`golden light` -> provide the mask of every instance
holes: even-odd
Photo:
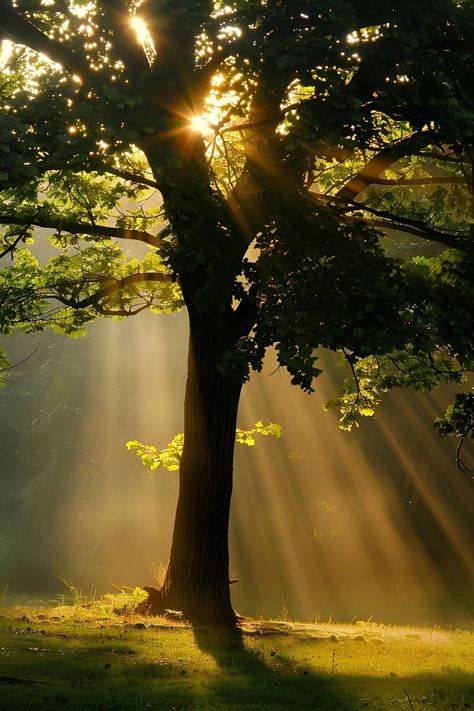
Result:
[[[215,87],[219,87],[220,86],[224,83],[225,79],[225,78],[223,74],[217,74],[215,75],[214,75],[211,81],[211,85]]]
[[[69,12],[73,15],[81,19],[85,18],[95,10],[95,6],[93,2],[90,2],[85,4],[81,3],[72,3],[69,7]],[[42,5],[55,4],[53,3],[46,2],[42,0]]]
[[[135,32],[140,43],[144,44],[143,43],[149,36],[149,34],[145,23],[143,19],[137,16],[133,16],[130,21],[130,23]]]
[[[144,20],[140,17],[135,15],[130,18],[130,24],[136,35],[138,41],[142,46],[145,52],[148,61],[151,65],[156,54],[156,51],[153,40]]]
[[[175,413],[176,389],[183,391],[186,366],[186,320],[183,313],[168,319],[145,313],[120,323],[110,320],[101,324],[101,330],[82,343],[97,368],[96,375],[100,390],[86,389],[80,396],[91,415],[77,430],[78,456],[71,473],[71,485],[67,494],[67,505],[75,524],[66,532],[65,545],[72,566],[64,571],[69,575],[73,575],[86,589],[90,580],[101,589],[108,590],[115,585],[132,585],[134,580],[151,580],[150,566],[165,561],[168,554],[178,488],[178,478],[174,473],[164,472],[164,476],[150,477],[140,463],[136,464],[125,448],[125,440],[137,436],[148,442],[167,443],[182,427],[181,414],[177,407]],[[145,394],[158,383],[146,369],[150,348],[160,374],[160,405],[151,399],[146,403]],[[129,404],[134,413],[132,427],[123,404],[123,386],[132,396]],[[90,560],[83,551],[94,549],[99,565],[91,574]],[[123,338],[126,342],[127,384],[119,382],[124,364]],[[118,469],[110,453],[120,451],[124,469]],[[144,531],[154,543],[143,553]],[[137,527],[136,520],[146,523]],[[136,550],[142,550],[142,555],[135,555]],[[101,352],[108,354],[103,359]]]
[[[395,394],[385,406],[384,419],[365,423],[352,435],[338,430],[336,412],[323,413],[320,405],[335,393],[330,362],[312,398],[290,385],[288,375],[275,369],[275,356],[270,353],[263,374],[254,376],[244,390],[239,425],[246,428],[259,419],[281,422],[284,434],[280,440],[267,438],[255,447],[237,447],[231,535],[231,574],[241,582],[231,588],[235,607],[245,615],[279,616],[302,620],[327,619],[332,614],[336,620],[366,619],[389,622],[470,624],[464,611],[473,571],[471,517],[474,501],[471,482],[456,472],[451,443],[439,444],[430,422],[446,404],[414,393]],[[40,563],[88,590],[91,583],[101,591],[110,591],[114,586],[152,583],[150,564],[168,560],[178,488],[178,475],[164,471],[151,478],[136,458],[125,451],[124,442],[132,438],[162,446],[182,429],[182,402],[186,364],[187,321],[184,313],[163,317],[145,314],[122,322],[104,321],[91,325],[91,338],[70,346],[74,364],[54,402],[63,403],[65,391],[75,404],[68,417],[75,417],[75,445],[50,466],[54,481],[67,482],[57,495],[61,518],[48,511],[56,539],[61,541],[60,564],[46,556]],[[34,486],[21,499],[40,515]],[[84,366],[91,381],[84,387]]]
[[[6,67],[11,56],[13,51],[13,43],[8,40],[3,40],[0,45],[0,66],[2,69]]]
[[[209,120],[205,116],[201,115],[195,115],[190,121],[190,125],[193,131],[203,134],[208,133],[211,127]]]
[[[236,449],[235,501],[231,527],[231,569],[246,584],[231,590],[237,610],[250,609],[257,599],[266,605],[256,611],[265,616],[288,614],[295,619],[327,618],[331,614],[340,619],[376,617],[388,621],[398,619],[419,623],[439,619],[441,607],[446,619],[463,617],[464,581],[471,580],[474,568],[468,523],[473,497],[468,480],[458,475],[453,459],[452,443],[437,440],[431,424],[447,394],[435,396],[393,393],[384,406],[384,417],[360,427],[360,431],[349,434],[338,430],[336,413],[323,413],[319,407],[334,393],[336,374],[328,361],[318,389],[311,399],[290,385],[288,376],[280,371],[271,376],[271,386],[261,377],[253,377],[244,391],[240,413],[242,424],[269,417],[282,423],[282,440],[259,443],[252,451],[242,446]],[[265,370],[273,374],[276,363],[271,353]],[[272,550],[271,557],[255,550],[254,541],[259,539],[262,552]]]

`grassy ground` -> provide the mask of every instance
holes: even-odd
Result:
[[[106,608],[63,606],[38,608],[20,607],[4,609],[0,618],[0,709],[19,711],[46,709],[116,710],[181,709],[309,709],[342,711],[371,710],[437,711],[459,709],[474,709],[474,634],[468,631],[390,627],[364,622],[353,625],[316,624],[312,625],[285,622],[249,621],[243,624],[241,633],[223,634],[161,618],[144,618],[131,614],[119,617]]]

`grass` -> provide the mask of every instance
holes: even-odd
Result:
[[[363,621],[353,625],[317,624],[249,620],[242,624],[241,633],[226,633],[191,627],[173,619],[139,617],[122,600],[114,606],[114,596],[108,596],[108,601],[50,607],[19,606],[3,609],[0,619],[0,709],[20,711],[48,709],[112,710],[185,709],[310,709],[338,711],[372,710],[437,711],[474,708],[474,633],[460,630],[390,627]],[[113,609],[126,613],[118,616]]]

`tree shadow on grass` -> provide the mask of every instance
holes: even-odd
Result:
[[[254,709],[316,711],[408,711],[412,706],[415,710],[460,711],[474,708],[474,691],[471,672],[454,666],[440,666],[440,671],[397,676],[394,672],[377,673],[357,663],[352,673],[351,657],[345,659],[349,664],[336,664],[336,648],[327,647],[326,639],[302,635],[284,624],[256,623],[243,630],[232,631],[194,627],[192,636],[188,627],[170,628],[160,624],[136,628],[132,625],[106,628],[49,624],[35,628],[35,624],[15,619],[0,621],[0,709],[47,711],[65,708],[71,711],[187,711]],[[335,655],[331,665],[331,648]]]
[[[264,653],[245,643],[249,636],[240,629],[210,628],[194,626],[193,631],[196,642],[201,651],[211,656],[223,673],[221,679],[217,675],[209,689],[209,703],[232,704],[238,699],[239,707],[314,709],[321,711],[352,711],[360,708],[360,700],[350,698],[341,688],[336,676],[311,672],[305,667],[286,660],[274,652],[270,652],[271,659],[266,659]],[[276,631],[272,634],[280,636],[281,632]],[[273,633],[264,632],[261,637]]]
[[[193,631],[196,642],[201,651],[213,657],[221,673],[215,675],[205,691],[206,709],[233,708],[285,709],[327,711],[381,711],[387,709],[407,711],[424,707],[439,711],[474,709],[474,690],[471,673],[455,668],[433,673],[417,673],[399,677],[396,673],[379,675],[342,673],[336,669],[320,671],[305,665],[304,661],[295,662],[291,646],[286,657],[281,638],[289,633],[270,626],[250,633],[241,629],[231,630],[194,627]],[[258,641],[280,637],[275,645],[284,655],[278,654],[267,644]]]
[[[423,708],[439,711],[463,711],[474,707],[474,690],[471,673],[453,669],[450,675],[444,672],[399,677],[387,674],[378,676],[311,670],[305,667],[304,662],[295,662],[290,648],[286,657],[281,632],[253,634],[194,628],[194,638],[202,656],[193,649],[187,629],[179,630],[169,649],[154,648],[154,635],[162,635],[162,629],[146,631],[131,630],[126,634],[99,630],[89,641],[80,627],[77,633],[71,632],[69,640],[50,633],[37,639],[35,633],[21,634],[14,655],[2,657],[3,669],[10,679],[22,677],[34,683],[0,683],[0,709],[47,711],[63,709],[70,711],[215,711],[243,709],[313,711],[408,711],[411,707],[418,711]],[[282,655],[272,652],[272,638]]]

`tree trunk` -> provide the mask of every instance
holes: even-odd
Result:
[[[170,559],[162,590],[148,589],[151,612],[157,614],[168,608],[182,611],[186,618],[194,622],[234,624],[236,617],[230,601],[229,575],[228,530],[232,485],[236,421],[241,385],[224,374],[218,367],[228,341],[229,315],[189,308],[190,336],[185,406],[185,437],[180,469],[180,486]]]

